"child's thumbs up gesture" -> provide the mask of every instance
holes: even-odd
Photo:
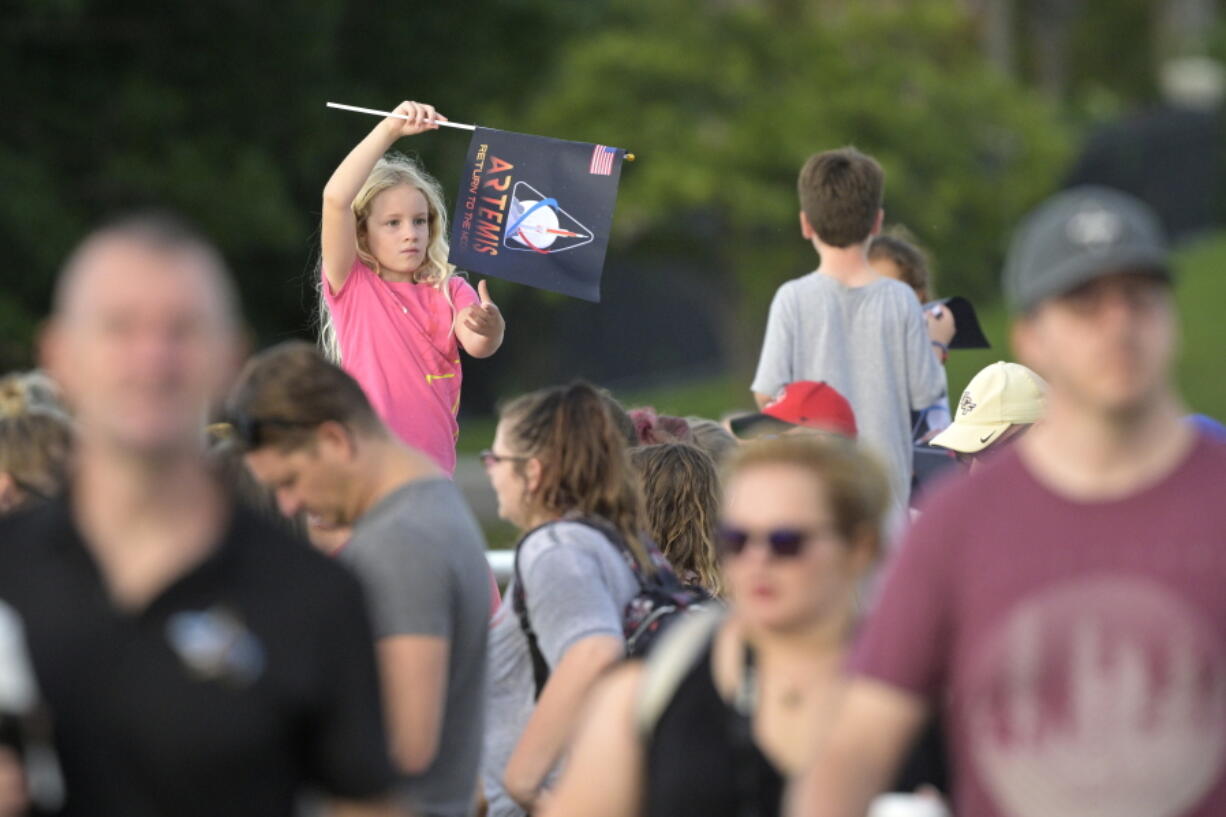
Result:
[[[491,299],[486,280],[481,280],[478,285],[478,292],[480,303],[467,306],[457,315],[456,334],[461,344],[469,355],[480,358],[491,356],[501,345],[505,329],[505,321],[498,306]]]

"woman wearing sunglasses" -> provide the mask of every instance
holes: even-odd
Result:
[[[516,551],[517,574],[492,622],[489,637],[486,736],[481,778],[491,817],[511,817],[533,811],[572,735],[582,704],[598,676],[624,656],[623,610],[640,589],[627,553],[643,572],[652,573],[641,502],[628,459],[626,440],[606,407],[606,398],[589,384],[577,383],[527,394],[502,408],[493,444],[481,457],[497,496],[499,515],[524,532]],[[539,650],[531,648],[527,630],[531,630]]]
[[[768,817],[779,813],[785,778],[803,768],[829,724],[843,690],[842,666],[855,619],[857,593],[880,550],[879,530],[888,504],[888,484],[879,467],[860,453],[853,442],[833,438],[787,437],[752,443],[733,455],[725,470],[720,549],[729,610],[725,617],[683,624],[642,664],[626,664],[598,688],[559,786],[545,809],[546,817],[656,817]]]

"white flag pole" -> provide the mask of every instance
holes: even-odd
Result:
[[[407,120],[407,116],[391,112],[332,102],[328,101],[326,106],[331,108],[379,116],[397,118]],[[439,126],[471,131],[475,131],[476,125],[437,120]],[[625,160],[631,162],[635,161],[635,153],[624,153]]]
[[[331,102],[326,102],[327,107],[361,113],[385,117],[397,118],[407,120],[409,117],[391,112]],[[476,129],[476,125],[439,120],[435,123],[442,127],[447,127],[471,131]]]

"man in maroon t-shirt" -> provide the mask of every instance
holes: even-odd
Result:
[[[1205,817],[1226,814],[1226,446],[1192,430],[1170,380],[1178,328],[1161,228],[1144,204],[1105,188],[1077,188],[1047,202],[1023,224],[1011,248],[1004,284],[1016,315],[1014,350],[1049,382],[1047,421],[974,474],[935,493],[899,551],[853,658],[855,676],[824,751],[794,794],[794,817],[861,816],[930,712],[942,716],[954,767],[953,811],[960,817],[1154,817]]]

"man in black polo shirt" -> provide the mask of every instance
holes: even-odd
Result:
[[[218,254],[202,239],[169,218],[150,216],[128,219],[94,233],[72,255],[62,273],[43,347],[44,363],[63,388],[79,422],[79,449],[67,499],[0,521],[0,595],[23,616],[38,682],[50,710],[67,790],[64,815],[151,817],[155,815],[291,815],[302,789],[320,789],[339,814],[392,814],[385,798],[394,777],[387,756],[369,627],[359,586],[343,569],[238,507],[206,469],[202,427],[208,407],[222,394],[240,354],[235,298]]]

